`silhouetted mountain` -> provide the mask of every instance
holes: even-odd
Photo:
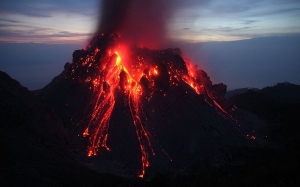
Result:
[[[0,155],[0,181],[2,186],[51,186],[74,185],[94,184],[113,185],[123,180],[119,178],[108,175],[99,175],[87,169],[81,164],[76,161],[72,152],[72,143],[61,119],[53,110],[16,81],[12,79],[5,73],[0,71],[0,142],[1,146]]]
[[[283,83],[279,83],[273,86],[269,86],[262,89],[259,92],[281,103],[286,104],[295,104],[300,103],[300,85],[293,84],[291,83],[285,82]]]
[[[300,110],[300,102],[299,104],[300,97],[299,90],[300,86],[288,83],[279,83],[276,85],[271,87],[267,87],[260,90],[256,92],[252,91],[248,91],[242,94],[238,94],[230,98],[231,101],[237,104],[238,107],[256,114],[262,119],[268,122],[270,131],[273,132],[270,134],[272,138],[278,137],[278,135],[282,135],[289,139],[298,139],[300,132],[300,118],[298,114]]]
[[[259,91],[259,89],[257,88],[240,88],[238,89],[227,91],[225,96],[227,99],[235,95],[244,93],[250,90],[255,91]]]

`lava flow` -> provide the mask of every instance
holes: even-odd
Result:
[[[152,47],[156,47],[165,42],[166,22],[174,10],[175,6],[173,1],[157,1],[147,0],[141,1],[107,0],[103,0],[100,11],[101,17],[98,29],[95,36],[86,50],[78,51],[78,57],[75,52],[75,62],[79,62],[72,65],[72,71],[77,72],[78,76],[73,75],[78,82],[82,82],[82,77],[86,76],[84,81],[92,91],[92,96],[91,101],[88,107],[88,124],[83,133],[83,136],[89,137],[90,143],[88,147],[88,156],[96,156],[100,148],[112,151],[107,144],[110,136],[109,132],[110,120],[116,104],[118,93],[122,93],[125,98],[125,105],[129,107],[141,155],[141,161],[142,167],[140,177],[144,176],[147,168],[150,164],[149,159],[151,155],[155,155],[153,135],[151,135],[147,122],[152,121],[147,119],[147,113],[143,111],[143,105],[147,102],[151,102],[152,98],[161,95],[167,97],[169,89],[180,87],[186,88],[190,87],[189,92],[194,91],[199,95],[203,95],[204,100],[210,105],[215,107],[220,113],[229,114],[226,109],[223,100],[224,96],[219,94],[226,90],[226,85],[215,86],[211,83],[210,79],[205,72],[194,67],[191,63],[187,63],[182,59],[180,49],[152,50],[145,48],[139,48],[135,46]],[[164,149],[160,150],[171,160]],[[77,65],[84,68],[76,68]]]
[[[150,142],[149,133],[145,127],[142,116],[142,109],[140,99],[141,94],[142,96],[142,88],[138,80],[145,74],[136,75],[138,74],[130,74],[122,61],[121,52],[117,51],[108,50],[108,56],[109,58],[100,65],[99,74],[94,80],[92,80],[94,88],[93,87],[94,92],[93,111],[91,115],[91,119],[82,136],[90,136],[90,145],[88,148],[88,156],[97,155],[99,147],[104,147],[108,152],[110,149],[106,143],[108,136],[109,121],[115,104],[115,93],[116,89],[121,89],[128,98],[128,103],[136,131],[142,157],[142,170],[139,176],[143,177],[148,166],[150,165],[148,160],[149,154],[147,150],[151,150],[151,155],[155,154]],[[154,68],[149,71],[148,76],[154,76],[158,74],[157,70]],[[97,48],[93,55],[97,55],[98,50]],[[89,132],[91,128],[93,132]],[[95,56],[91,58],[94,59]]]
[[[121,45],[111,36],[108,37],[112,45],[100,48],[99,41],[104,40],[107,36],[103,35],[98,38],[98,43],[93,43],[87,48],[88,54],[81,57],[78,64],[86,68],[86,72],[93,75],[85,78],[84,82],[90,83],[93,94],[90,105],[91,110],[89,122],[83,133],[83,137],[89,137],[90,143],[87,150],[89,156],[96,156],[100,148],[104,148],[108,151],[112,151],[107,144],[109,136],[109,132],[110,119],[116,103],[116,92],[120,92],[125,95],[127,104],[129,107],[136,135],[138,140],[141,157],[142,168],[139,177],[145,176],[146,169],[150,166],[149,157],[156,154],[152,145],[153,140],[146,124],[147,118],[142,105],[144,100],[150,101],[152,97],[155,93],[161,93],[166,97],[166,89],[184,84],[188,85],[199,95],[205,96],[205,100],[209,105],[213,106],[218,110],[228,116],[228,113],[216,96],[215,92],[208,76],[202,70],[198,70],[189,63],[184,62],[181,57],[181,53],[179,49],[158,50],[153,50],[129,47],[125,45]],[[162,152],[171,160],[165,151],[162,148]],[[119,38],[116,34],[114,37]]]

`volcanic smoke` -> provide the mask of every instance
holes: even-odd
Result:
[[[118,33],[121,37],[123,41],[130,45],[135,45],[139,47],[156,48],[156,49],[162,46],[167,42],[166,31],[166,24],[169,19],[172,15],[175,8],[176,1],[168,0],[161,0],[157,1],[151,0],[103,0],[101,5],[101,9],[100,13],[101,17],[99,24],[98,29],[96,34],[99,35],[103,33]]]
[[[156,48],[163,45],[166,40],[166,32],[165,24],[172,12],[169,8],[171,1],[164,0],[160,1],[146,0],[141,1],[135,0],[104,0],[102,6],[102,14],[97,33],[86,50],[78,51],[80,58],[75,59],[76,63],[72,65],[71,76],[76,77],[76,71],[86,72],[88,76],[81,76],[80,79],[87,84],[92,92],[92,99],[89,105],[90,111],[88,115],[89,121],[83,133],[83,137],[89,137],[90,143],[87,150],[89,156],[93,156],[97,155],[100,148],[104,148],[107,151],[113,151],[107,144],[109,137],[109,129],[111,116],[116,104],[117,98],[120,92],[125,98],[126,104],[129,108],[140,150],[142,167],[138,177],[144,177],[147,169],[150,165],[149,157],[157,155],[153,143],[157,143],[147,127],[147,116],[144,110],[143,103],[151,100],[153,95],[158,93],[166,97],[168,89],[172,87],[179,87],[179,85],[186,85],[193,89],[196,94],[203,95],[206,103],[215,108],[221,113],[228,117],[233,118],[225,107],[222,99],[219,95],[218,89],[226,90],[226,86],[222,84],[217,87],[213,85],[205,72],[196,68],[190,63],[184,62],[182,58],[180,49],[156,50],[152,50],[140,47]],[[173,161],[161,145],[160,151],[171,161]]]

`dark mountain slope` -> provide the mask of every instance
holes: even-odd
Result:
[[[92,184],[109,184],[109,186],[122,182],[121,179],[108,175],[99,175],[85,168],[72,157],[72,145],[69,136],[65,129],[61,119],[45,104],[38,99],[30,92],[16,81],[12,79],[4,72],[0,72],[0,142],[1,146],[0,153],[0,181],[2,186],[20,186],[34,185],[51,186],[74,185],[83,185],[87,183]]]
[[[259,91],[259,89],[255,88],[238,88],[240,89],[231,90],[226,92],[226,97],[227,99],[235,95],[244,93],[251,90],[254,91]]]
[[[284,104],[295,104],[300,103],[300,85],[293,84],[291,83],[286,82],[282,83],[279,83],[273,86],[269,86],[262,89],[259,92],[273,99],[274,100]]]
[[[263,89],[257,92],[249,91],[245,93],[236,95],[230,98],[231,101],[237,104],[238,107],[256,114],[262,119],[263,119],[269,124],[268,126],[272,133],[271,136],[283,135],[286,139],[299,139],[300,131],[300,115],[299,117],[300,106],[299,102],[300,98],[300,94],[298,93],[300,86],[287,83],[278,83],[276,86],[263,88]]]

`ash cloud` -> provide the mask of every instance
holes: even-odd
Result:
[[[116,33],[120,34],[123,40],[127,43],[141,47],[156,48],[161,47],[165,45],[167,41],[166,32],[166,24],[174,11],[179,5],[177,0],[158,0],[160,1],[152,0],[103,0],[101,6],[100,13],[101,17],[96,35],[100,35],[102,33]]]

